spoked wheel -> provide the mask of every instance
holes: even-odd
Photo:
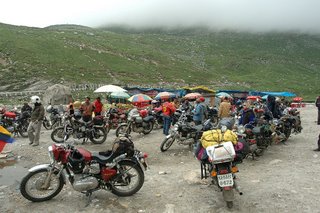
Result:
[[[50,120],[46,119],[43,121],[43,124],[44,128],[48,130],[52,129],[52,126]]]
[[[120,168],[118,171],[117,175],[115,176],[111,182],[111,190],[113,194],[123,197],[124,196],[130,196],[134,194],[138,191],[139,191],[142,186],[144,182],[144,174],[142,170],[137,163],[136,163],[129,161],[121,161],[120,163],[119,161]]]
[[[54,142],[59,143],[63,143],[64,141],[64,135],[65,137],[64,131],[64,127],[59,127],[55,129],[54,129],[51,134],[51,138]]]
[[[49,200],[56,196],[62,189],[63,187],[64,181],[62,176],[61,174],[58,178],[57,174],[59,173],[53,173],[51,176],[50,181],[48,186],[44,185],[45,181],[48,176],[49,172],[47,169],[42,169],[37,171],[29,173],[26,177],[23,178],[20,187],[20,191],[23,196],[27,199],[34,202],[40,202]]]
[[[94,143],[95,144],[101,144],[105,142],[107,137],[107,133],[105,129],[103,128],[94,128],[92,132],[92,134],[90,138],[90,141]]]
[[[153,124],[153,122],[149,122],[149,124],[148,122],[146,127],[144,127],[143,134],[149,134],[153,129],[154,122]]]
[[[120,124],[116,130],[116,135],[117,137],[122,134],[122,135],[126,134],[130,134],[131,132],[131,128],[127,126],[129,125],[126,124],[121,124],[121,126]]]
[[[29,124],[28,122],[25,122],[21,123],[22,124],[18,127],[18,131],[21,136],[25,138],[28,137],[28,133],[27,131]]]
[[[163,152],[168,150],[171,146],[175,140],[175,138],[171,136],[170,137],[166,137],[163,141],[160,146],[160,150]]]

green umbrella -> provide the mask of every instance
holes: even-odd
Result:
[[[111,98],[118,99],[127,99],[131,96],[129,95],[125,92],[117,91],[119,92],[112,92],[110,95]]]

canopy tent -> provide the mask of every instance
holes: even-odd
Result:
[[[260,96],[269,95],[281,97],[295,97],[296,95],[296,94],[289,92],[258,92],[252,91],[254,92],[250,92],[250,95],[255,96]]]

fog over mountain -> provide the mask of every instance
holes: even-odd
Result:
[[[205,27],[215,30],[229,30],[259,32],[278,31],[282,32],[293,31],[316,34],[320,34],[320,0],[93,0],[89,1],[85,0],[57,0],[53,1],[33,0],[11,0],[1,2],[0,15],[0,22],[9,24],[42,27],[60,24],[76,24],[94,27],[121,25],[128,26],[134,28],[152,28],[163,27],[171,29],[178,27],[194,27],[198,26]]]
[[[172,28],[179,27],[185,27],[204,26],[214,30],[229,30],[258,32],[277,31],[295,31],[307,33],[320,33],[320,0],[194,0],[190,1],[174,0],[164,0],[160,1],[154,0],[136,1],[123,5],[119,5],[115,10],[105,14],[102,20],[97,20],[96,26],[103,20],[103,26],[118,25],[126,25],[135,28],[162,27]]]

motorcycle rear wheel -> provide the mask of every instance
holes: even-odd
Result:
[[[175,140],[175,138],[171,136],[172,137],[166,137],[163,141],[160,146],[160,150],[163,152],[167,151],[171,146]]]
[[[54,142],[59,143],[63,143],[64,141],[64,127],[59,127],[55,129],[54,129],[51,134],[51,138]],[[67,137],[68,139],[68,136]]]
[[[121,197],[130,196],[134,194],[138,191],[139,191],[142,186],[144,182],[144,173],[138,164],[130,161],[121,161],[119,162],[120,168],[118,171],[118,173],[115,177],[111,182],[111,189],[112,193],[116,195]]]
[[[51,125],[49,120],[45,119],[44,121],[43,119],[43,125],[46,130],[48,130],[52,129],[52,125]]]
[[[149,134],[153,129],[154,123],[152,122],[147,123],[148,126],[146,127],[144,127],[143,132],[143,134]]]
[[[58,177],[55,173],[51,175],[50,185],[47,189],[43,189],[41,188],[44,183],[47,176],[49,172],[47,169],[42,169],[37,171],[29,173],[28,175],[23,178],[20,187],[20,191],[23,196],[24,197],[29,200],[33,202],[40,202],[49,200],[56,196],[62,190],[64,183],[64,181],[62,175]]]
[[[91,133],[94,135],[90,135],[90,138],[89,138],[92,143],[97,144],[101,144],[105,142],[107,138],[107,134],[106,130],[102,127],[103,128],[94,128],[93,132]]]

